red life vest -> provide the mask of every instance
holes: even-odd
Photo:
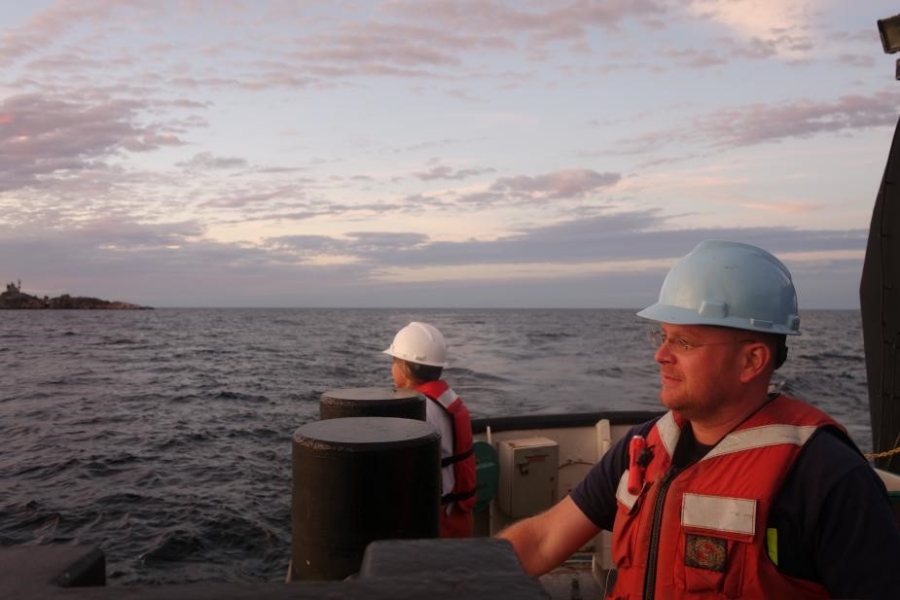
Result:
[[[806,442],[822,425],[843,428],[826,414],[804,402],[780,394],[724,438],[700,460],[666,477],[685,420],[671,412],[662,417],[647,435],[647,447],[653,447],[652,458],[646,468],[643,488],[636,496],[628,493],[628,471],[622,476],[617,491],[618,510],[613,532],[613,556],[618,568],[616,580],[607,597],[619,599],[654,598],[661,600],[688,598],[746,598],[757,599],[829,597],[823,585],[780,574],[767,549],[767,520],[776,495]]]
[[[417,389],[442,408],[451,418],[453,437],[453,455],[442,457],[441,468],[453,467],[455,482],[453,490],[441,496],[441,504],[456,503],[459,509],[465,512],[471,512],[476,502],[476,470],[471,422],[468,410],[462,400],[443,380],[422,383]]]

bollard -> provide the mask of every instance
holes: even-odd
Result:
[[[330,390],[322,394],[320,401],[320,416],[321,420],[343,417],[355,417],[378,416],[407,418],[424,421],[426,417],[425,399],[423,395],[414,390],[369,387],[371,388],[353,388]]]
[[[433,426],[423,421],[392,417],[345,417],[312,422],[299,427],[294,433],[292,448],[292,526],[291,581],[343,579],[358,572],[366,546],[374,540],[435,538],[439,536],[440,480],[440,436]]]

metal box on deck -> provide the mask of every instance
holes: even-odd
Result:
[[[502,441],[498,444],[500,468],[500,477],[497,501],[499,509],[511,518],[523,518],[537,514],[553,506],[557,500],[559,453],[558,443],[542,436]]]

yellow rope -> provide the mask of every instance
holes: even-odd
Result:
[[[870,459],[874,459],[887,457],[895,455],[900,453],[900,445],[891,450],[877,453],[873,453],[865,454],[865,458]]]

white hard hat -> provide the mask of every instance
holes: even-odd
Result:
[[[799,335],[799,318],[796,293],[789,271],[775,256],[753,245],[727,241],[711,240],[702,242],[673,266],[664,280],[657,303],[637,313],[641,317],[660,322],[685,325],[714,325],[776,334]]]
[[[440,331],[430,324],[415,321],[410,323],[398,332],[389,348],[383,351],[384,353],[400,359],[419,364],[440,367],[447,367],[447,351],[444,339]]]

